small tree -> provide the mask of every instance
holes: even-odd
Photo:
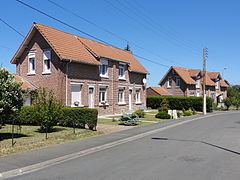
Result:
[[[8,120],[8,123],[11,118],[13,121],[13,118],[18,110],[23,106],[23,93],[21,89],[20,90],[21,83],[19,83],[15,81],[13,76],[5,69],[1,67],[0,68],[0,130],[3,124],[4,126],[5,121]]]
[[[228,108],[226,109],[229,110],[229,108],[232,104],[232,98],[227,97],[227,98],[223,100],[224,105]]]
[[[45,132],[46,134],[46,140],[48,137],[48,133],[53,131],[53,127],[57,124],[58,120],[62,117],[62,109],[63,105],[55,96],[53,92],[54,91],[48,91],[44,88],[39,88],[34,96],[34,98],[33,102],[36,114],[37,121],[39,122],[40,126],[40,132]]]
[[[239,110],[240,104],[240,96],[236,96],[233,101],[232,104],[237,108],[235,109]]]

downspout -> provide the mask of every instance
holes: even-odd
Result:
[[[66,87],[65,91],[67,92],[65,94],[66,98],[65,96],[66,100],[66,104],[64,105],[68,106],[68,74],[69,68],[68,70],[69,66],[68,68],[69,64],[73,61],[71,59],[68,63],[67,61],[66,68],[66,79],[65,77],[66,81],[66,85],[65,89]]]
[[[115,114],[114,109],[114,71],[115,73],[114,66],[116,69],[116,65],[113,64],[112,75],[112,110],[113,114]]]

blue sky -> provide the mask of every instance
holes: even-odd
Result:
[[[240,1],[234,0],[194,0],[99,0],[52,0],[82,17],[115,34],[121,38],[112,35],[55,6],[47,0],[21,0],[31,5],[84,31],[120,48],[124,48],[127,43],[124,39],[128,41],[133,53],[151,60],[158,63],[152,63],[143,59],[137,58],[148,70],[151,74],[148,77],[148,86],[156,86],[159,81],[169,68],[158,64],[163,64],[169,66],[177,66],[191,68],[202,68],[202,48],[207,47],[209,52],[209,56],[207,60],[207,71],[213,71],[224,72],[224,78],[228,80],[231,84],[240,84],[239,74],[240,68],[239,53],[240,55],[240,22],[238,17],[240,17]],[[14,0],[10,0],[1,2],[0,11],[0,17],[15,28],[21,33],[26,35],[33,22],[38,22],[47,25],[75,34],[89,38],[82,34],[26,7]],[[22,41],[24,39],[0,21],[0,62],[2,66],[8,68],[11,72],[15,72],[15,66],[11,65],[9,61]]]

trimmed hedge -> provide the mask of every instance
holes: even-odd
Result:
[[[153,109],[158,109],[160,106],[163,99],[166,99],[168,102],[169,108],[172,109],[180,110],[187,109],[193,109],[197,111],[202,111],[203,98],[201,97],[183,97],[165,96],[148,96],[147,99],[147,107],[151,107]],[[207,97],[207,110],[208,112],[212,112],[213,104],[213,99],[209,97]]]
[[[138,115],[139,118],[144,118],[145,114],[146,113],[142,110],[138,110],[134,112],[134,113]]]
[[[59,125],[61,126],[72,127],[81,128],[85,128],[86,123],[87,125],[90,128],[88,129],[94,130],[94,129],[97,125],[97,120],[98,112],[96,109],[84,108],[80,108],[64,107],[63,110],[63,119],[59,121]]]

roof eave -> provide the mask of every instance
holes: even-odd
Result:
[[[97,64],[99,63],[93,63],[85,61],[72,59],[68,58],[60,58],[60,60],[70,62],[81,63],[91,65],[101,65],[101,63]]]

